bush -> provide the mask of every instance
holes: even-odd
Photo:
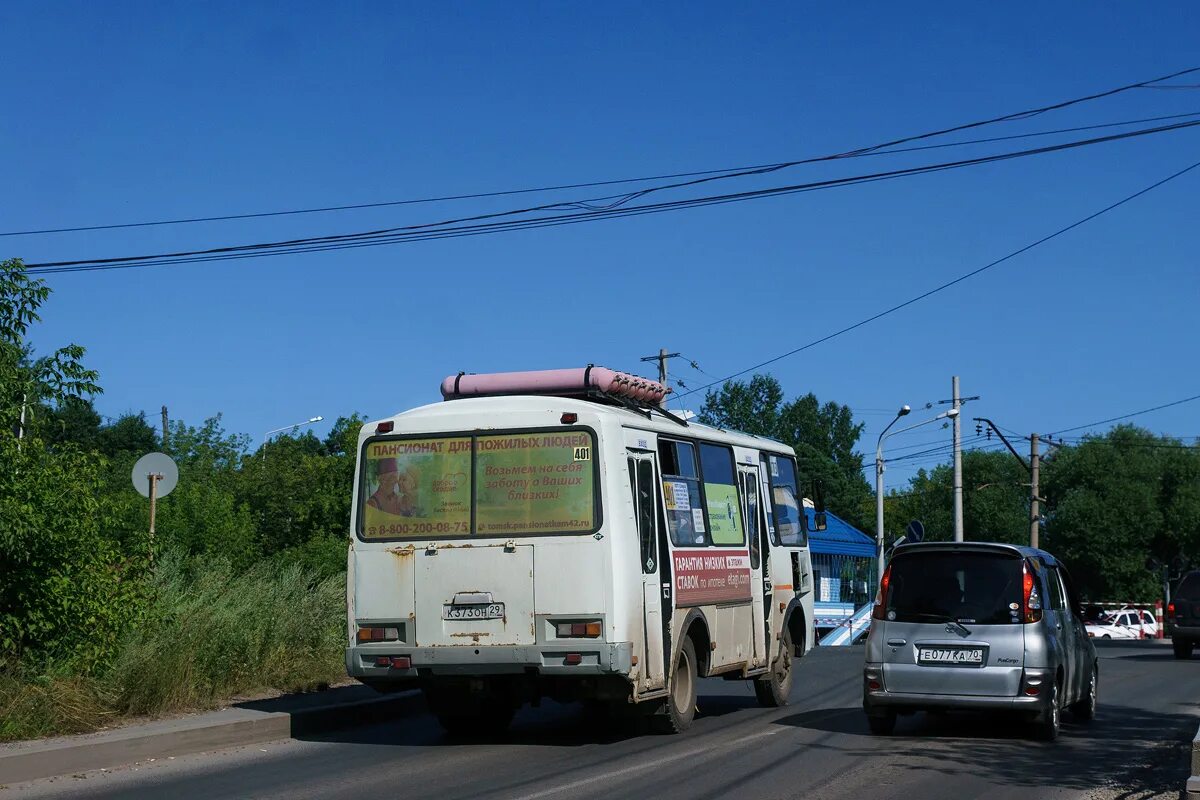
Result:
[[[0,543],[0,657],[11,662],[49,659],[87,675],[111,660],[119,638],[140,611],[144,595],[144,561],[126,558],[114,540],[104,534],[99,500],[102,463],[97,456],[66,447],[51,451],[37,438],[27,438],[21,442],[0,435]]]

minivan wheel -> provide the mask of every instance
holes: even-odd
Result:
[[[754,688],[759,704],[765,707],[779,707],[787,705],[793,681],[793,646],[790,631],[784,627],[780,644],[780,652],[768,674],[753,680]]]
[[[1195,643],[1190,640],[1176,638],[1172,638],[1172,644],[1175,658],[1185,660],[1191,658]]]
[[[1059,707],[1060,695],[1059,685],[1056,683],[1052,691],[1050,701],[1047,707],[1040,716],[1036,725],[1037,737],[1044,741],[1054,741],[1059,733],[1061,712]]]
[[[1080,721],[1088,722],[1094,719],[1096,711],[1098,688],[1098,677],[1096,668],[1093,666],[1087,692],[1084,697],[1070,707],[1074,718]]]
[[[868,713],[867,717],[869,728],[872,734],[876,735],[885,736],[892,734],[894,730],[897,716],[894,711],[888,711],[879,713]]]

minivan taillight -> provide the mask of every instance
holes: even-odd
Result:
[[[887,596],[890,580],[891,565],[890,564],[885,568],[872,612],[872,619],[885,619],[885,610]]]
[[[1035,575],[1031,571],[1029,563],[1026,559],[1023,563],[1023,607],[1025,623],[1035,623],[1040,621],[1042,617],[1042,605]]]

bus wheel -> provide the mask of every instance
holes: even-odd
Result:
[[[651,718],[653,728],[659,733],[681,733],[691,725],[694,718],[696,706],[697,668],[697,661],[694,647],[690,638],[685,637],[677,654],[674,667],[671,676],[669,694],[661,711]]]
[[[769,673],[754,680],[754,691],[761,706],[768,707],[780,707],[788,704],[793,681],[793,646],[790,631],[786,626],[782,632],[780,652]]]

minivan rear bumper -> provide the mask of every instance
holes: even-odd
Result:
[[[1005,697],[895,693],[878,691],[864,695],[864,707],[868,713],[874,710],[890,709],[897,710],[947,710],[1016,711],[1039,712],[1043,710],[1047,702],[1045,698],[1023,696]]]
[[[881,665],[869,665],[864,671],[863,707],[868,714],[885,710],[901,711],[942,710],[1004,711],[1038,713],[1044,711],[1050,700],[1050,692],[1044,692],[1036,696],[1030,696],[1023,693],[1013,696],[936,694],[890,692],[880,680],[882,673]],[[1025,678],[1040,681],[1048,677],[1047,671],[1026,669]],[[881,685],[878,689],[871,689],[872,681]]]

